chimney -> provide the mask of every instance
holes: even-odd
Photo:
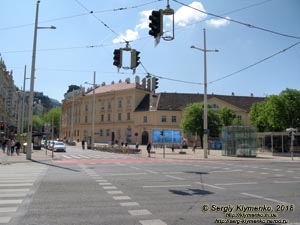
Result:
[[[231,95],[234,96],[235,96],[234,92],[232,92]]]

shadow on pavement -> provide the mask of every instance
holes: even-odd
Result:
[[[66,167],[56,165],[48,163],[43,161],[31,160],[32,162],[45,165],[57,168],[68,170],[74,172],[82,172],[79,170],[77,170]]]

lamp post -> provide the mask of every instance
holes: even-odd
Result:
[[[96,73],[94,70],[93,83],[93,84],[86,82],[84,83],[87,84],[93,85],[93,91],[92,108],[92,120],[91,137],[91,149],[95,148],[94,147],[94,141],[95,125],[95,91],[96,87],[95,82],[96,77]]]
[[[31,161],[31,152],[32,134],[32,127],[33,107],[34,88],[35,70],[36,53],[37,37],[37,30],[40,29],[55,29],[57,28],[53,26],[49,27],[38,27],[38,21],[39,5],[40,1],[38,0],[36,6],[36,12],[34,30],[33,48],[32,57],[31,73],[30,82],[30,90],[29,101],[28,118],[28,122],[27,141],[26,159]]]
[[[203,138],[204,156],[204,158],[207,158],[208,146],[208,127],[207,108],[207,68],[206,53],[209,52],[216,52],[220,51],[216,49],[214,50],[207,50],[206,47],[206,31],[207,30],[203,29],[204,39],[204,47],[203,49],[196,47],[193,45],[190,47],[199,50],[203,52],[204,52],[204,116],[203,121],[204,119],[203,126],[204,133]]]

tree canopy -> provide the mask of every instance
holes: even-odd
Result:
[[[300,128],[300,90],[290,89],[286,89],[278,95],[272,95],[266,98],[266,100],[262,102],[256,103],[251,107],[250,114],[250,120],[253,125],[255,125],[260,132],[269,131],[285,131],[286,128]]]

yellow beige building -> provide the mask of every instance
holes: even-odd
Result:
[[[203,94],[173,93],[152,93],[136,82],[132,83],[128,82],[120,82],[107,85],[103,85],[96,87],[95,91],[91,90],[86,91],[82,88],[71,90],[65,94],[62,107],[61,128],[61,138],[72,141],[91,140],[93,119],[92,118],[93,99],[95,99],[94,106],[95,111],[94,124],[94,139],[95,143],[135,143],[146,144],[152,140],[152,130],[180,130],[179,125],[183,115],[183,111],[188,104],[196,102],[203,102]],[[249,125],[250,122],[248,114],[253,103],[264,100],[264,98],[251,96],[236,96],[232,93],[231,95],[208,95],[208,103],[212,108],[219,109],[226,107],[233,110],[239,119],[241,119],[244,125]]]

